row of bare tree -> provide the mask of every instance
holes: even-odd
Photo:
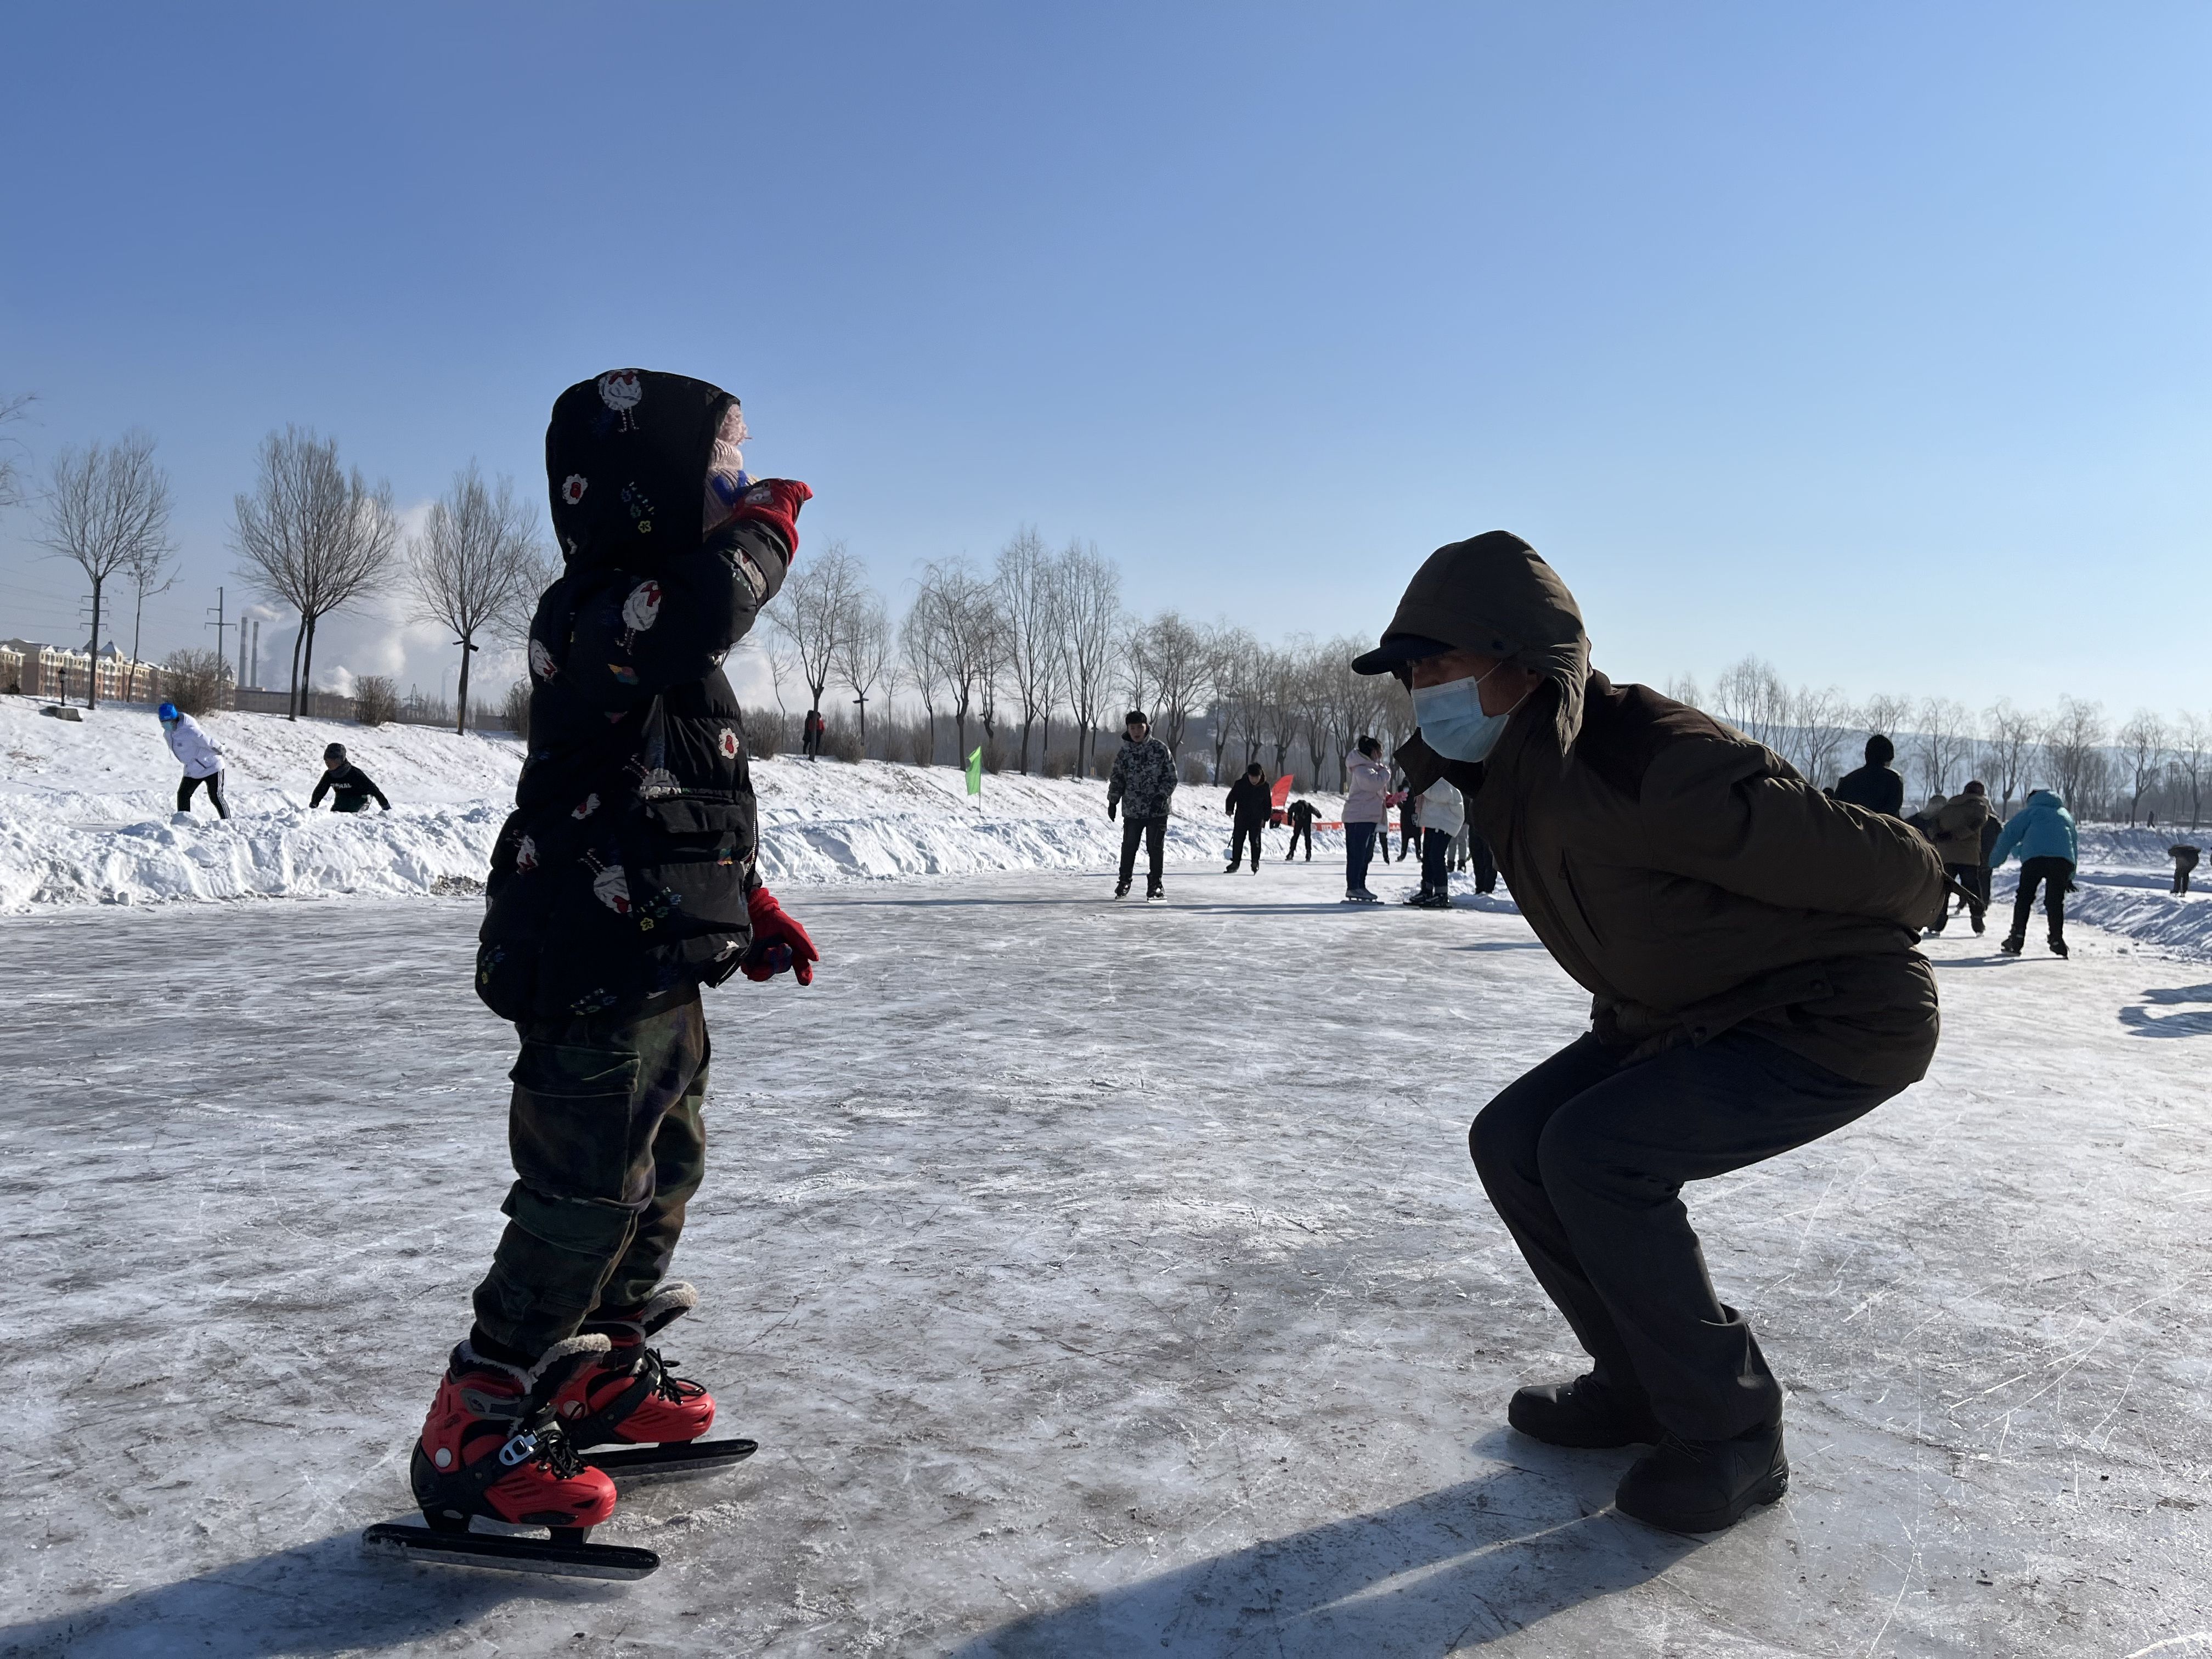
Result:
[[[472,461],[429,509],[417,533],[404,538],[390,486],[341,465],[335,441],[290,426],[263,441],[253,490],[234,496],[232,541],[244,574],[262,599],[297,617],[287,707],[296,720],[311,680],[317,628],[331,613],[396,591],[408,618],[449,629],[460,652],[457,727],[467,729],[471,659],[486,636],[511,640],[524,632],[537,598],[556,570],[538,533],[537,514],[506,477],[488,485]],[[97,651],[112,588],[127,584],[134,611],[132,660],[138,659],[145,600],[173,585],[173,493],[149,435],[136,430],[114,441],[64,450],[52,458],[37,495],[43,517],[40,544],[78,565],[90,587],[93,647]],[[23,498],[13,455],[0,456],[0,505]],[[21,410],[21,403],[0,406],[0,422]]]
[[[2034,787],[2055,788],[2081,815],[2137,819],[2162,811],[2170,823],[2185,815],[2192,830],[2203,820],[2204,788],[2212,773],[2212,716],[2186,711],[2172,720],[2141,708],[2115,730],[2100,704],[2066,696],[2051,710],[2022,710],[2004,699],[1978,712],[1953,699],[1878,696],[1856,704],[1834,688],[1790,687],[1771,665],[1752,655],[1724,672],[1705,697],[1693,680],[1677,680],[1668,694],[1698,706],[1784,756],[1808,778],[1826,787],[1860,763],[1862,742],[1872,732],[1892,736],[1899,765],[1921,795],[1950,794],[1977,776],[2005,809]]]
[[[1146,709],[1159,736],[1179,755],[1195,728],[1204,728],[1217,773],[1231,744],[1243,740],[1239,763],[1271,754],[1278,772],[1302,751],[1316,782],[1361,734],[1408,724],[1404,696],[1394,682],[1352,675],[1347,664],[1363,646],[1349,639],[1319,644],[1304,636],[1276,647],[1238,628],[1194,623],[1170,609],[1145,620],[1124,612],[1118,567],[1079,539],[1054,552],[1031,527],[1009,539],[987,572],[957,559],[926,564],[898,624],[841,543],[797,565],[767,617],[771,632],[762,644],[781,704],[788,688],[801,689],[817,714],[831,684],[851,691],[865,744],[867,712],[907,695],[920,709],[932,753],[940,716],[951,721],[957,756],[969,753],[971,721],[987,740],[1005,739],[1020,771],[1043,763],[1056,719],[1066,721],[1078,772],[1095,770],[1097,734],[1119,726],[1122,708]]]

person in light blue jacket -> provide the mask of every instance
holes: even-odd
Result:
[[[2020,955],[2038,885],[2045,888],[2050,949],[2062,958],[2069,954],[2063,937],[2064,903],[2079,859],[2075,821],[2055,790],[2032,790],[2021,809],[2007,822],[1990,854],[1990,868],[1999,867],[2016,851],[2022,860],[2011,930],[1999,947],[2007,955]]]

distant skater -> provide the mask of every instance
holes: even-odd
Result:
[[[1367,875],[1377,839],[1386,834],[1389,797],[1390,769],[1381,758],[1382,743],[1373,736],[1364,736],[1345,763],[1346,796],[1342,815],[1346,840],[1346,902],[1380,902],[1380,899],[1367,888]]]
[[[1312,861],[1312,828],[1318,817],[1318,811],[1310,800],[1300,798],[1291,802],[1286,814],[1291,830],[1290,845],[1285,861],[1291,861],[1296,855],[1302,841],[1305,849],[1305,861]]]
[[[194,794],[203,785],[221,820],[229,817],[222,790],[222,753],[219,746],[192,716],[180,713],[173,702],[163,702],[156,710],[169,750],[185,769],[176,796],[176,812],[189,815]]]
[[[1465,820],[1459,791],[1441,777],[1418,797],[1422,830],[1420,889],[1405,902],[1416,908],[1450,908],[1449,884],[1452,848]]]
[[[1148,859],[1147,901],[1164,897],[1163,869],[1164,832],[1176,781],[1174,754],[1163,741],[1151,735],[1148,717],[1142,710],[1130,710],[1126,717],[1124,742],[1114,762],[1108,793],[1108,815],[1110,821],[1119,810],[1123,822],[1122,843],[1115,898],[1126,896],[1130,890],[1139,840],[1145,841]]]
[[[2169,848],[2169,855],[2174,860],[2175,866],[2172,891],[2177,896],[2188,894],[2191,874],[2199,860],[2200,849],[2193,845],[2178,844]]]
[[[1935,814],[1933,839],[1947,874],[1973,897],[1968,904],[1972,929],[1977,935],[1984,932],[1988,891],[1984,884],[1984,831],[1992,817],[1984,785],[1978,780],[1967,782],[1960,794],[1947,801]],[[1944,911],[1929,931],[1942,933],[1948,919],[1948,898]]]
[[[1718,1530],[1787,1490],[1783,1389],[1742,1313],[1720,1302],[1681,1199],[1684,1185],[1750,1167],[1843,1128],[1924,1075],[1938,1040],[1936,982],[1916,939],[1941,903],[1942,872],[1932,847],[1893,818],[1830,799],[1769,750],[1686,705],[1592,671],[1579,607],[1556,573],[1520,538],[1495,531],[1437,550],[1414,575],[1380,645],[1352,666],[1405,678],[1420,728],[1396,750],[1412,788],[1442,776],[1460,787],[1469,817],[1492,844],[1527,925],[1592,999],[1591,1030],[1504,1088],[1474,1119],[1468,1142],[1480,1179],[1538,1280],[1591,1358],[1583,1376],[1520,1389],[1505,1413],[1514,1429],[1559,1447],[1645,1447],[1620,1480],[1615,1505],[1625,1515],[1679,1533]],[[1757,1211],[1761,1188],[1749,1182],[1716,1206],[1721,1215]],[[1870,1392],[1890,1357],[1861,1353]]]
[[[2021,952],[2038,885],[2044,888],[2049,949],[2061,958],[2069,954],[2063,935],[2066,893],[2070,890],[2079,858],[2075,822],[2057,791],[2032,789],[2022,808],[2006,823],[1991,854],[1991,867],[2000,866],[2016,851],[2022,859],[2011,930],[1999,946],[2003,954],[2017,956]]]
[[[1232,817],[1234,825],[1231,854],[1224,873],[1235,873],[1239,867],[1248,844],[1251,871],[1256,874],[1260,866],[1263,832],[1272,810],[1272,792],[1265,779],[1264,770],[1258,763],[1251,763],[1228,791],[1224,810]]]
[[[1902,817],[1905,784],[1902,775],[1891,768],[1896,751],[1890,738],[1877,732],[1869,737],[1863,749],[1865,764],[1840,778],[1833,793],[1838,800],[1893,817]]]
[[[325,747],[325,771],[311,793],[310,811],[319,805],[326,793],[333,794],[332,810],[338,813],[356,814],[364,811],[372,797],[385,812],[391,811],[391,803],[368,774],[349,762],[343,745],[334,743]]]
[[[810,760],[818,760],[822,746],[824,723],[818,708],[810,708],[802,724],[802,757]]]

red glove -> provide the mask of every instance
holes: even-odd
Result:
[[[758,520],[773,526],[785,543],[791,556],[794,558],[799,544],[795,522],[802,504],[811,499],[813,492],[804,482],[780,478],[757,481],[750,485],[740,497],[730,521]]]
[[[800,985],[811,985],[812,964],[820,958],[818,951],[805,929],[787,914],[766,887],[759,887],[748,896],[753,939],[740,963],[740,970],[748,979],[762,983],[788,969]]]

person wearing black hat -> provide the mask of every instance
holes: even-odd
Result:
[[[1120,811],[1124,826],[1115,898],[1125,896],[1132,885],[1136,852],[1140,837],[1145,842],[1148,858],[1147,901],[1164,898],[1163,866],[1165,828],[1177,781],[1174,754],[1164,742],[1150,734],[1149,719],[1144,711],[1133,709],[1126,715],[1124,740],[1110,772],[1107,811],[1110,821]]]
[[[669,1374],[648,1338],[697,1302],[692,1288],[665,1279],[703,1167],[709,1048],[700,993],[735,975],[811,983],[816,948],[763,885],[741,713],[721,665],[782,585],[799,545],[795,520],[811,490],[795,480],[749,478],[738,445],[747,434],[737,398],[708,383],[678,374],[624,368],[578,383],[556,399],[545,439],[552,518],[565,568],[540,599],[529,632],[530,742],[513,812],[495,842],[475,977],[478,995],[520,1033],[507,1127],[516,1176],[502,1206],[508,1221],[474,1300],[475,1325],[453,1354],[411,1460],[414,1492],[434,1527],[465,1527],[468,1516],[586,1528],[607,1518],[616,1498],[607,1476],[574,1456],[594,1443],[692,1442],[714,1421],[708,1390]]]
[[[1592,994],[1592,1030],[1505,1088],[1474,1119],[1468,1142],[1480,1178],[1532,1269],[1593,1361],[1583,1377],[1520,1389],[1507,1410],[1513,1427],[1557,1445],[1651,1445],[1620,1480],[1615,1501],[1624,1513],[1680,1532],[1717,1529],[1787,1488],[1780,1389],[1742,1315],[1719,1300],[1680,1196],[1682,1185],[1757,1164],[1847,1125],[1924,1074],[1938,1036],[1936,981],[1915,943],[1945,891],[1935,849],[1897,819],[1838,803],[1808,784],[1775,753],[1693,708],[1592,671],[1579,607],[1555,572],[1520,538],[1496,531],[1437,550],[1413,576],[1379,648],[1353,663],[1358,672],[1396,672],[1409,687],[1419,729],[1395,751],[1413,790],[1442,775],[1461,789],[1470,823],[1492,845],[1522,915],[1561,967]]]
[[[344,746],[333,742],[325,748],[325,771],[311,793],[310,811],[319,805],[326,793],[333,795],[332,810],[337,813],[356,814],[364,811],[371,797],[387,812],[392,805],[369,775],[349,761]]]
[[[1891,738],[1877,732],[1868,738],[1863,750],[1865,764],[1839,778],[1834,792],[1835,799],[1875,811],[1902,818],[1905,787],[1903,777],[1891,765],[1896,753]]]

